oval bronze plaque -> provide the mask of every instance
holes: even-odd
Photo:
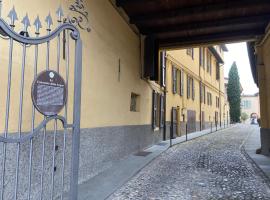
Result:
[[[38,75],[32,84],[32,95],[31,93],[33,103],[36,109],[42,114],[46,116],[51,116],[56,115],[62,110],[66,103],[67,99],[67,90],[64,79],[56,72],[52,70],[47,70],[49,71],[44,71],[38,74]]]

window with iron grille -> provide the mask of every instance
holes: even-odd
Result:
[[[139,95],[134,93],[131,93],[131,96],[130,109],[131,112],[138,112],[139,110]]]

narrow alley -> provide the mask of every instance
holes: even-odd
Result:
[[[201,137],[183,144],[177,145],[167,151],[157,158],[143,169],[127,183],[108,198],[112,200],[123,199],[168,199],[196,199],[200,200],[207,199],[270,199],[270,193],[269,182],[266,177],[252,161],[248,158],[243,145],[247,137],[258,130],[258,126],[246,125],[238,125],[238,126],[224,130],[208,135]]]

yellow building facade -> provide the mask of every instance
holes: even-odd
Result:
[[[198,131],[210,128],[211,124],[213,128],[216,126],[223,126],[228,124],[228,111],[229,107],[224,95],[224,70],[222,64],[224,55],[224,51],[227,51],[226,46],[222,45],[223,46],[208,47],[192,48],[180,50],[167,51],[167,81],[166,104],[166,118],[168,122],[175,115],[176,115],[177,127],[173,135],[184,135],[187,127],[187,132],[191,132]],[[173,116],[172,112],[177,112]]]
[[[224,94],[223,69],[219,64],[223,58],[223,49],[219,47],[204,47],[185,50],[168,51],[159,59],[159,49],[148,48],[148,44],[142,35],[138,34],[111,1],[106,0],[76,1],[66,1],[15,0],[2,2],[2,19],[17,33],[35,38],[43,37],[50,34],[62,24],[68,21],[78,28],[82,42],[82,69],[81,86],[80,141],[79,168],[79,184],[86,181],[110,167],[114,161],[158,143],[169,136],[170,131],[172,107],[178,109],[177,122],[178,135],[182,135],[184,123],[189,122],[189,132],[201,130],[209,127],[210,123],[222,123],[226,116],[223,110],[229,108],[224,106]],[[49,69],[58,71],[68,85],[67,110],[63,109],[58,115],[64,117],[68,124],[72,124],[74,115],[79,110],[73,110],[75,94],[74,82],[75,44],[69,30],[48,42],[38,46],[38,60],[35,45],[26,45],[25,50],[23,45],[2,34],[0,41],[1,78],[0,107],[0,136],[7,138],[18,138],[31,134],[34,128],[38,127],[47,118],[36,110],[34,117],[31,89],[35,76],[35,65],[37,74]],[[0,157],[12,161],[5,163],[6,172],[0,171],[0,177],[4,177],[4,192],[0,195],[4,195],[4,199],[14,199],[14,187],[16,180],[5,181],[14,175],[19,170],[17,191],[18,199],[27,199],[27,191],[30,187],[32,199],[40,199],[41,174],[38,172],[42,171],[44,190],[44,200],[49,198],[53,177],[56,181],[53,196],[59,197],[61,190],[61,169],[66,169],[63,174],[64,191],[69,191],[70,171],[73,160],[71,159],[72,143],[72,134],[67,134],[65,143],[62,123],[55,124],[52,119],[46,126],[45,132],[36,134],[30,146],[30,139],[18,148],[16,144],[7,149],[2,141],[0,145]],[[29,174],[29,168],[36,173],[32,178],[30,186],[27,177],[21,174]],[[26,23],[20,23],[27,12],[31,25],[26,28]],[[10,104],[7,110],[7,90],[10,85]],[[18,18],[9,15],[14,4]],[[146,56],[151,51],[155,58],[154,64]],[[42,25],[37,28],[35,21],[38,15]],[[152,72],[148,71],[152,63],[156,71]],[[56,12],[61,4],[64,13]],[[16,160],[16,152],[20,152],[21,159]],[[12,85],[7,78],[10,72]],[[176,83],[173,85],[173,70]],[[67,132],[72,133],[72,125]],[[50,15],[52,23],[48,21]],[[66,163],[63,168],[63,159]],[[63,153],[67,158],[62,158]],[[221,71],[217,74],[216,69]]]

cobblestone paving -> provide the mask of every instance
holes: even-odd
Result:
[[[114,200],[191,200],[217,200],[228,200],[235,199],[239,200],[262,199],[270,199],[270,194],[269,181],[260,175],[258,168],[254,167],[254,163],[250,162],[241,151],[240,147],[247,135],[259,128],[249,125],[241,125],[236,128],[231,128],[227,130],[215,133],[175,146],[162,154],[143,169],[127,183],[115,192],[109,199]]]

